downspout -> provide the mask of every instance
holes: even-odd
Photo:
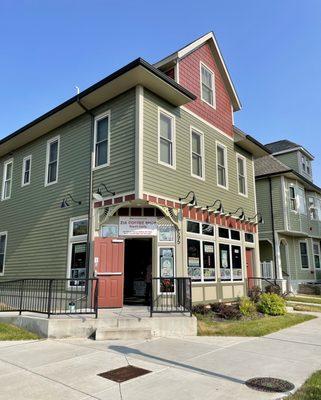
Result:
[[[92,196],[93,190],[93,172],[92,168],[93,164],[93,157],[94,149],[93,151],[94,135],[94,121],[95,115],[86,107],[82,103],[78,95],[77,102],[79,105],[86,113],[90,115],[91,122],[90,135],[90,162],[89,169],[90,173],[89,182],[88,210],[87,240],[86,247],[87,247],[85,264],[86,268],[86,278],[89,279],[89,271],[91,256],[91,246],[92,230],[93,208],[93,200]]]
[[[269,182],[269,188],[270,200],[271,214],[272,234],[273,248],[274,268],[274,276],[275,274],[274,281],[276,285],[277,277],[277,264],[276,249],[275,230],[274,214],[273,205],[272,186],[272,181],[271,177],[268,178]]]

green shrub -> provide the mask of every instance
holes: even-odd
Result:
[[[259,300],[262,293],[262,291],[260,287],[258,286],[252,286],[248,291],[248,297],[255,303],[257,303]]]
[[[198,314],[205,315],[210,313],[212,308],[205,304],[197,304],[192,307],[192,311],[194,314]]]
[[[286,304],[285,300],[278,295],[273,293],[265,293],[261,295],[261,296],[257,306],[259,311],[265,314],[274,316],[287,314],[286,313]]]
[[[239,300],[239,309],[243,316],[251,318],[257,315],[257,311],[255,303],[250,299],[245,297]]]

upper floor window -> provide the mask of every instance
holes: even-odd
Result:
[[[207,67],[202,63],[201,64],[201,97],[202,101],[206,102],[206,103],[215,108],[215,96],[214,77],[214,73]]]
[[[95,130],[94,134],[95,146],[95,159],[94,166],[97,167],[108,166],[110,163],[109,157],[110,135],[110,113],[105,113],[95,118]]]
[[[300,251],[301,263],[301,267],[305,269],[309,268],[309,262],[308,255],[307,242],[302,242],[304,241],[300,242]]]
[[[289,189],[289,196],[290,204],[290,208],[292,211],[296,211],[297,209],[297,204],[296,197],[295,188],[294,186],[290,186]]]
[[[308,202],[309,208],[310,218],[313,220],[317,220],[318,218],[318,210],[316,206],[316,202],[315,198],[311,196],[311,197],[308,198]]]
[[[302,171],[309,175],[311,175],[311,163],[309,159],[304,155],[302,153],[301,157],[301,161]]]
[[[159,114],[159,162],[168,166],[175,167],[174,146],[175,148],[174,137],[174,117],[164,112],[160,111]]]
[[[239,194],[246,196],[247,196],[247,184],[246,165],[246,160],[243,156],[239,155],[237,155],[237,163],[238,183],[238,188]]]
[[[298,206],[298,210],[300,214],[304,214],[305,215],[307,214],[306,209],[306,205],[305,190],[299,187],[297,187]]]
[[[30,184],[31,180],[31,156],[32,155],[28,156],[23,159],[22,174],[22,186],[25,186]]]
[[[13,168],[13,161],[12,159],[7,161],[4,164],[3,175],[2,194],[2,200],[5,200],[10,199],[11,195],[12,188]]]
[[[200,178],[204,178],[204,158],[203,139],[203,135],[195,130],[193,128],[191,131],[191,159],[192,175]]]
[[[220,186],[226,188],[228,187],[227,170],[227,150],[225,146],[220,144],[217,144],[216,154],[217,158],[217,182],[218,186]]]
[[[5,263],[5,259],[7,240],[7,233],[5,232],[1,232],[0,235],[0,274],[3,274],[4,270]]]
[[[59,153],[59,146],[60,140],[59,136],[48,140],[47,144],[46,165],[46,180],[45,184],[46,186],[54,184],[58,182],[58,175]]]

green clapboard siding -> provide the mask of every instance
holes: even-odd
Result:
[[[11,199],[0,202],[0,232],[8,231],[8,238],[6,258],[4,280],[21,277],[50,277],[65,278],[67,273],[68,244],[69,224],[70,218],[87,215],[88,211],[90,167],[91,119],[87,114],[76,119],[27,145],[16,150],[12,156],[14,160],[12,194]],[[107,103],[95,111],[98,114],[107,110],[111,110],[111,166],[95,172],[94,177],[95,184],[102,182],[117,192],[129,191],[134,189],[134,171],[135,91],[131,90]],[[45,177],[46,147],[48,139],[60,134],[59,183],[44,187]],[[21,188],[22,163],[23,157],[32,155],[31,185]],[[82,201],[81,206],[73,205],[66,209],[61,209],[60,205],[63,199],[69,192],[75,199]],[[2,187],[3,167],[3,162],[11,156],[0,159],[0,183]]]
[[[234,211],[239,207],[244,207],[247,216],[253,216],[255,212],[253,172],[253,163],[250,155],[235,146],[234,142],[222,134],[185,111],[171,106],[160,99],[145,89],[144,94],[144,148],[143,179],[144,191],[146,192],[176,199],[186,195],[189,190],[195,190],[199,205],[204,206],[211,204],[216,199],[221,199],[226,211]],[[176,169],[169,168],[158,163],[158,106],[173,114],[176,120]],[[190,131],[191,126],[203,133],[205,150],[205,181],[191,176]],[[227,147],[228,161],[228,170],[229,190],[219,188],[216,184],[216,140],[223,144]],[[248,195],[248,199],[238,194],[236,159],[236,151],[247,157]]]
[[[283,154],[275,155],[276,158],[283,163],[289,167],[300,173],[301,173],[298,162],[298,152],[296,151],[292,152]]]
[[[110,139],[110,166],[100,169],[94,171],[94,191],[100,183],[104,183],[110,190],[119,193],[131,192],[135,190],[135,90],[133,89],[128,92],[114,99],[110,102],[96,110],[94,114],[98,115],[110,109],[111,116],[110,125],[111,136]]]

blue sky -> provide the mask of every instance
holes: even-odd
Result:
[[[75,84],[82,90],[139,56],[153,63],[210,30],[214,30],[244,108],[235,115],[235,122],[243,130],[251,134],[264,143],[286,138],[302,144],[315,155],[314,168],[315,182],[321,186],[321,126],[320,122],[321,94],[321,0],[263,0],[197,1],[165,0],[161,2],[136,0],[110,1],[90,0],[21,1],[0,0],[0,139],[75,94]]]

